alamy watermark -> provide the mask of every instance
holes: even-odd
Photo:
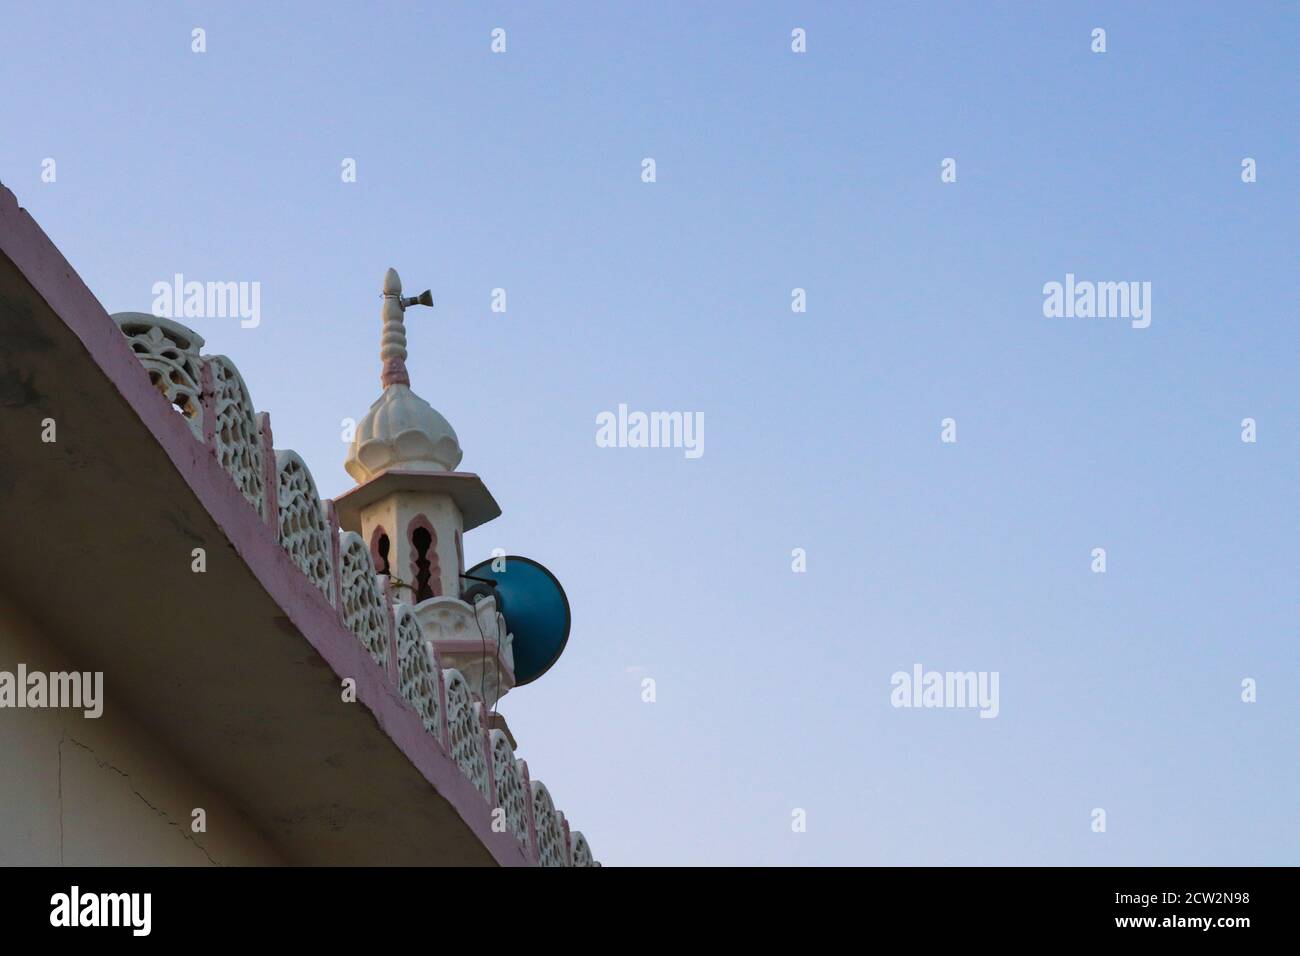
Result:
[[[603,411],[596,415],[597,432],[595,438],[598,447],[639,448],[683,448],[686,458],[695,459],[703,456],[703,412],[653,412],[629,411],[626,403],[619,403],[617,412]]]
[[[153,283],[151,291],[154,296],[152,315],[162,318],[240,318],[241,328],[256,328],[260,323],[260,281],[201,282],[185,280],[183,274],[176,273],[171,282],[161,281]]]
[[[897,671],[891,677],[891,705],[896,708],[979,708],[981,718],[996,718],[999,713],[999,672],[949,672],[927,671],[917,662],[911,672]]]
[[[1076,279],[1074,273],[1067,273],[1064,283],[1053,281],[1045,283],[1042,290],[1044,295],[1043,316],[1050,318],[1130,318],[1132,328],[1146,329],[1151,323],[1151,281],[1096,282]]]
[[[109,893],[82,892],[79,886],[73,884],[67,893],[56,893],[50,898],[51,910],[49,921],[52,927],[115,927],[130,928],[135,937],[149,936],[151,929],[152,894],[147,892]]]
[[[103,714],[103,672],[54,672],[28,671],[26,663],[18,663],[16,673],[0,670],[0,708],[33,708],[82,709],[86,718],[97,719]]]

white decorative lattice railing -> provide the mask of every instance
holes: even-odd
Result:
[[[276,450],[276,479],[278,532],[281,545],[312,583],[329,599],[331,594],[333,569],[330,532],[322,505],[309,469],[295,451]]]
[[[432,648],[425,639],[413,610],[408,604],[394,606],[395,630],[398,665],[399,689],[403,697],[420,717],[426,730],[441,742],[443,736],[443,717],[440,691],[438,685],[438,666]]]
[[[568,862],[568,853],[561,819],[555,808],[548,789],[540,782],[532,782],[532,807],[537,839],[539,864],[544,867],[564,867]]]
[[[478,707],[461,672],[453,668],[442,671],[446,694],[448,737],[448,751],[460,769],[486,799],[490,799],[491,788],[487,766],[488,756],[483,745],[483,728]]]
[[[575,867],[594,867],[599,865],[595,860],[589,845],[584,835],[580,832],[574,831],[570,838],[570,858],[569,865]]]
[[[529,815],[527,785],[520,768],[520,763],[515,757],[507,735],[499,729],[492,729],[490,739],[497,808],[502,811],[508,829],[527,848],[530,844],[528,827]]]
[[[200,354],[204,339],[178,323],[146,315],[127,313],[118,318],[118,326],[128,339],[132,349],[148,373],[152,383],[187,421],[195,435],[202,440],[204,423],[202,393],[203,372]]]
[[[265,474],[262,443],[252,403],[244,382],[233,362],[222,355],[205,360],[213,383],[211,400],[213,447],[218,459],[244,496],[260,515],[265,515]]]
[[[569,830],[544,784],[530,780],[526,763],[516,758],[508,736],[500,730],[487,730],[485,707],[457,669],[443,669],[411,606],[389,603],[365,542],[357,533],[340,531],[332,508],[321,501],[308,467],[295,452],[272,448],[269,416],[256,413],[243,377],[229,357],[201,355],[202,337],[175,321],[140,313],[124,313],[113,316],[153,384],[184,419],[195,438],[209,448],[248,503],[276,535],[280,545],[309,582],[335,607],[340,623],[350,630],[422,723],[431,741],[460,769],[528,855],[541,866],[599,866],[584,835]]]
[[[368,548],[359,534],[349,531],[340,533],[339,544],[340,588],[338,605],[345,626],[352,631],[378,665],[386,666],[388,662],[388,640],[387,609]]]

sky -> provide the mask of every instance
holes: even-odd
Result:
[[[542,561],[563,581],[574,615],[569,646],[553,670],[500,703],[532,772],[606,865],[1239,865],[1300,863],[1300,558],[1297,241],[1300,230],[1300,6],[1283,3],[716,4],[195,3],[7,5],[0,35],[0,174],[109,311],[150,311],[156,281],[258,282],[259,324],[211,316],[184,320],[239,367],[257,408],[271,413],[277,447],[299,451],[326,497],[347,491],[344,430],[379,395],[380,280],[394,266],[410,295],[430,287],[437,306],[407,312],[412,387],[448,418],[504,515],[465,536],[468,564],[498,548]],[[596,417],[619,407],[703,416],[703,450],[599,446]],[[1150,320],[1045,316],[1045,283],[1150,282]],[[997,717],[969,707],[894,707],[894,674],[927,671],[998,674]]]

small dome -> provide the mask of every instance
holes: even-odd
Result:
[[[346,471],[360,484],[386,471],[454,471],[461,461],[463,454],[454,430],[446,419],[406,385],[392,384],[387,387],[358,425],[345,462]]]

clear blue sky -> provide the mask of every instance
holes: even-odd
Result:
[[[570,648],[549,675],[502,702],[528,763],[606,863],[1296,864],[1300,861],[1297,315],[1300,11],[1294,4],[652,4],[188,3],[9,5],[0,31],[0,174],[110,311],[150,309],[152,283],[172,277],[262,283],[262,325],[194,319],[211,352],[232,356],[281,446],[301,452],[326,496],[347,489],[340,420],[360,417],[378,393],[379,281],[392,264],[412,292],[432,286],[438,308],[409,313],[412,385],[450,420],[505,515],[466,537],[471,562],[499,547],[544,561],[566,585],[575,616]],[[912,668],[999,671],[1001,714],[891,708],[890,675]],[[1152,282],[1152,324],[1043,317],[1043,285],[1066,276]],[[595,415],[618,407],[703,412],[706,453],[596,447]],[[1093,547],[1108,549],[1107,574],[1089,571]],[[489,311],[492,288],[507,288],[508,313]],[[808,53],[790,52],[791,28],[807,29]],[[492,28],[507,29],[507,54],[489,52]],[[957,419],[957,444],[939,442],[942,418]],[[808,312],[791,313],[791,288],[807,289]],[[1240,441],[1242,418],[1258,420],[1258,443]],[[939,182],[943,158],[957,159],[958,182]],[[1258,183],[1241,183],[1242,158],[1258,161]],[[1107,53],[1089,51],[1093,27],[1107,29]],[[357,159],[358,183],[340,182],[343,158]],[[1107,833],[1090,832],[1092,808],[1107,809]],[[1258,703],[1240,702],[1244,677],[1258,681]],[[207,53],[190,52],[194,26],[207,29]],[[791,573],[794,547],[807,549],[808,573]],[[658,182],[641,183],[642,158],[656,159]],[[641,702],[642,677],[657,681],[657,703]],[[807,833],[791,832],[792,809],[807,810]],[[44,158],[57,160],[57,183],[40,182]]]

